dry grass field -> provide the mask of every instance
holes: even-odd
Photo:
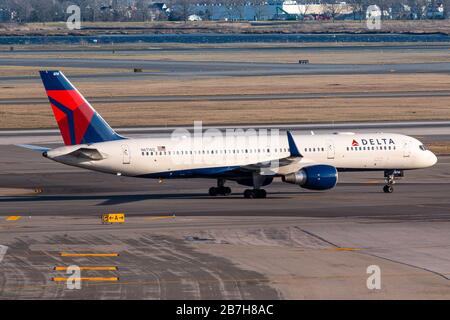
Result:
[[[226,77],[183,79],[148,79],[138,78],[124,82],[119,80],[102,82],[94,80],[72,81],[86,97],[143,96],[239,95],[254,94],[330,93],[328,98],[287,100],[282,99],[217,101],[202,100],[185,102],[157,102],[101,103],[93,105],[112,126],[190,125],[195,120],[202,120],[205,124],[292,123],[347,121],[450,119],[450,97],[442,96],[436,97],[346,98],[335,97],[332,93],[367,92],[377,93],[390,92],[428,92],[450,90],[450,74],[393,74],[375,75],[335,75]],[[450,61],[450,53],[445,50],[434,50],[390,51],[385,53],[370,49],[356,52],[337,50],[318,51],[300,58],[309,58],[315,62],[342,63],[383,63],[390,62],[403,63],[431,61]],[[85,55],[96,59],[109,58],[200,60],[246,61],[250,57],[239,51],[229,53],[208,51],[182,52],[169,50],[164,52],[129,54],[101,52],[54,53],[59,57],[73,58]],[[6,129],[21,128],[55,128],[51,107],[42,104],[34,105],[30,104],[4,105],[0,105],[0,128]],[[46,98],[41,82],[32,79],[24,81],[0,81],[0,99],[31,98]],[[287,51],[253,50],[252,60],[283,62],[293,59],[293,54],[288,48]],[[62,68],[67,76],[85,74],[132,73],[127,69]],[[0,66],[0,77],[36,75],[39,68]],[[33,56],[37,57],[41,54],[34,52]],[[16,57],[25,55],[17,53]],[[149,72],[158,70],[143,70]]]
[[[51,57],[60,58],[120,59],[155,60],[180,61],[215,61],[248,62],[287,63],[297,63],[299,59],[306,59],[313,63],[342,64],[375,64],[410,63],[450,62],[450,50],[441,48],[437,49],[415,49],[393,50],[368,46],[367,49],[359,50],[345,49],[345,46],[338,45],[339,50],[332,49],[314,50],[298,50],[308,48],[311,44],[296,44],[289,48],[278,48],[275,53],[271,50],[254,50],[249,47],[249,43],[245,46],[239,46],[240,50],[225,50],[228,46],[224,46],[223,50],[188,50],[184,51],[158,50],[163,49],[177,48],[177,46],[163,44],[159,46],[134,46],[130,45],[102,46],[103,50],[107,49],[111,51],[98,52],[96,46],[71,46],[75,49],[82,49],[86,51],[65,52],[61,51],[32,54],[36,58],[47,58]],[[0,48],[0,58],[11,58],[11,55],[3,53],[8,48]],[[30,56],[18,53],[13,56],[19,58],[26,58]],[[21,50],[27,50],[29,45],[17,48]],[[197,48],[208,49],[208,46],[199,46]],[[361,47],[362,44],[355,44]]]
[[[246,33],[256,34],[279,33],[366,33],[368,29],[365,21],[281,21],[241,22],[209,21],[190,22],[148,21],[146,22],[83,22],[83,29],[71,31],[67,29],[64,22],[13,24],[0,24],[0,35],[88,35],[102,34],[106,32],[110,34],[141,34],[145,33],[166,34],[220,33],[227,34],[237,34]],[[415,33],[419,34],[434,33],[450,34],[450,20],[446,20],[426,20],[406,21],[400,20],[384,21],[380,32],[389,33]]]
[[[450,155],[450,141],[441,141],[439,142],[435,142],[431,143],[428,145],[427,146],[431,151],[437,155]]]
[[[95,107],[112,126],[177,125],[190,124],[195,120],[202,120],[205,124],[272,123],[291,123],[345,121],[450,119],[450,97],[364,98],[340,98],[330,97],[322,99],[275,100],[251,101],[204,101],[170,102],[120,103],[96,104]],[[307,78],[294,76],[266,77],[234,77],[213,79],[177,80],[160,81],[154,80],[145,80],[129,81],[125,84],[118,81],[100,83],[88,82],[74,83],[86,97],[175,95],[224,95],[282,93],[387,92],[447,90],[450,86],[450,75],[421,74],[413,77],[409,75],[395,75],[311,76]],[[50,107],[46,105],[0,105],[0,128],[46,128],[55,126]],[[18,97],[18,92],[23,92],[19,97],[46,98],[41,82],[0,85],[0,99],[5,98],[12,99]]]
[[[76,86],[86,97],[93,96],[97,97],[112,96],[195,95],[258,94],[309,93],[358,92],[372,92],[437,91],[450,89],[450,75],[444,74],[417,74],[413,76],[408,74],[397,74],[393,73],[385,75],[319,75],[297,76],[274,76],[268,77],[260,76],[238,77],[203,78],[185,80],[179,79],[150,80],[137,78],[135,80],[124,83],[120,81],[99,82],[95,80],[78,82],[73,81]],[[20,95],[21,98],[30,97],[28,98],[45,97],[41,81],[23,83],[0,82],[0,98],[18,98],[18,90],[22,90],[26,96]],[[37,72],[36,68],[23,67],[18,71],[13,67],[15,76],[32,72]],[[79,74],[80,72],[72,73],[74,68],[62,68],[61,70],[70,78],[70,74]],[[0,67],[0,73],[6,73],[4,68],[11,67]],[[96,69],[99,73],[107,69]]]

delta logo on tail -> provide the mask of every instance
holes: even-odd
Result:
[[[57,123],[64,141],[65,145],[84,144],[121,139],[124,138],[115,133],[103,119],[90,105],[85,99],[60,71],[41,71],[40,74]]]

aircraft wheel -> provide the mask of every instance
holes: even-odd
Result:
[[[229,196],[231,193],[231,188],[228,187],[224,187],[223,190],[223,195],[225,196]]]
[[[253,198],[255,198],[255,194],[253,190],[249,189],[246,189],[244,192],[244,197],[248,199]]]
[[[256,190],[255,189],[257,198],[266,198],[267,194],[265,190],[263,189],[258,189],[260,190]]]
[[[246,198],[266,198],[267,194],[265,190],[263,189],[257,189],[255,190],[251,189],[247,189],[246,191],[245,189],[244,196]]]
[[[218,191],[216,187],[211,187],[209,190],[209,195],[212,196],[217,196],[217,191]]]
[[[386,184],[383,188],[383,191],[386,193],[392,193],[394,191],[393,186],[387,185]]]

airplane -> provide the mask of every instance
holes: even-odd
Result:
[[[64,75],[61,71],[50,71],[40,71],[40,75],[65,146],[52,149],[33,145],[19,145],[42,153],[44,157],[63,164],[120,176],[157,179],[206,178],[217,180],[217,185],[209,189],[209,196],[227,196],[231,194],[231,188],[224,185],[226,181],[234,181],[241,185],[252,187],[243,193],[245,198],[266,198],[267,194],[261,187],[269,185],[276,178],[280,178],[283,182],[296,185],[308,190],[328,190],[334,188],[338,181],[338,172],[353,171],[383,171],[386,183],[383,188],[384,193],[392,193],[395,179],[404,176],[404,171],[431,167],[437,163],[437,157],[418,140],[405,135],[386,133],[366,133],[358,134],[347,132],[328,134],[294,134],[290,131],[277,135],[275,139],[261,138],[257,135],[248,135],[241,132],[235,133],[231,144],[224,140],[216,140],[210,143],[191,143],[188,131],[176,139],[169,137],[127,138],[115,132]],[[246,143],[236,143],[239,139]]]

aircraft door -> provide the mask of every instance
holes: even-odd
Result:
[[[410,143],[409,142],[405,142],[403,145],[403,156],[406,157],[410,157],[411,151],[410,147]]]
[[[129,147],[128,145],[122,145],[123,162],[123,164],[130,164],[131,157]]]
[[[335,149],[334,142],[330,140],[328,141],[327,142],[327,147],[326,145],[327,155],[327,159],[334,159],[335,157]]]

